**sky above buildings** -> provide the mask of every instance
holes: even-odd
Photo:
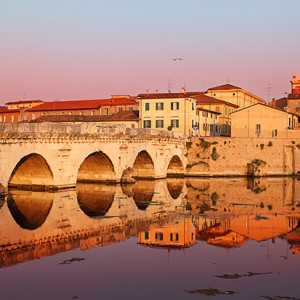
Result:
[[[111,95],[126,94],[135,95],[146,91],[179,92],[184,85],[188,91],[204,91],[210,87],[227,83],[239,86],[266,100],[281,97],[290,90],[290,81],[293,73],[300,77],[300,41],[299,37],[300,19],[300,0],[254,0],[248,1],[232,0],[72,0],[0,0],[0,104],[12,101],[35,99],[50,101],[55,100],[107,98]]]

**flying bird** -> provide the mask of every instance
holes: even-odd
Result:
[[[179,61],[180,59],[180,61],[184,59],[181,58],[174,58],[173,61]]]

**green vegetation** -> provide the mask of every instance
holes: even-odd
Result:
[[[186,148],[189,149],[190,149],[192,145],[192,141],[187,141],[186,144]]]
[[[201,161],[196,162],[191,164],[187,164],[186,167],[186,169],[190,169],[194,166],[196,165],[203,164],[208,166],[208,163]]]
[[[262,149],[263,151],[264,145],[265,144],[260,144],[261,151]]]
[[[219,143],[215,141],[213,142],[205,141],[204,138],[199,138],[200,144],[197,144],[197,146],[199,146],[203,148],[203,149],[207,149],[208,148],[212,145]]]
[[[214,147],[213,147],[211,155],[212,159],[215,161],[218,159],[219,155],[217,152],[216,148]]]
[[[266,145],[269,147],[273,146],[273,145],[272,141],[268,141],[270,142]]]
[[[293,139],[292,144],[295,144],[295,141]]]
[[[262,201],[260,204],[260,208],[264,208],[264,205]]]
[[[267,206],[270,211],[272,210],[273,206],[271,205],[269,205]]]
[[[252,163],[257,165],[258,166],[265,165],[266,163],[266,162],[260,159],[254,159],[253,158]]]

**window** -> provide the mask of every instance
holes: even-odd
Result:
[[[156,128],[164,128],[164,120],[161,118],[157,119],[156,120]]]
[[[218,105],[216,108],[216,112],[220,112],[220,107]]]
[[[149,232],[147,230],[145,233],[145,240],[149,240]]]
[[[165,103],[160,102],[156,103],[156,110],[164,110],[164,104]]]
[[[135,124],[133,124],[132,123],[131,128],[135,128]]]
[[[179,110],[179,102],[171,102],[171,110]]]
[[[151,120],[144,120],[143,124],[144,126],[142,127],[147,128],[151,128]]]
[[[276,137],[277,135],[277,129],[276,129],[272,131],[272,137]]]
[[[150,109],[150,103],[145,103],[145,111],[149,111]]]
[[[192,110],[196,109],[195,108],[195,104],[196,103],[192,102]]]
[[[104,115],[108,115],[109,113],[109,109],[108,108],[104,108]]]
[[[83,111],[80,111],[80,114],[81,116],[84,115]]]
[[[261,124],[256,124],[256,133],[259,134],[261,133]]]
[[[213,132],[213,126],[214,125],[210,124],[210,132]]]
[[[202,114],[203,117],[208,117],[208,113],[203,111]]]
[[[131,111],[133,110],[133,107],[129,107],[128,110]]]
[[[95,115],[95,111],[93,111],[92,110],[91,115]]]
[[[175,128],[179,128],[179,119],[171,119],[171,127]]]
[[[70,112],[69,111],[69,115],[72,115],[74,113]]]

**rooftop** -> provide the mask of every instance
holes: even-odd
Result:
[[[192,98],[196,99],[196,103],[197,105],[206,104],[218,104],[231,106],[235,108],[238,108],[239,106],[228,102],[226,101],[215,98],[208,96],[203,93],[199,94],[195,96],[192,96]]]
[[[225,84],[213,87],[208,89],[209,90],[235,90],[239,89],[241,90],[242,88],[232,85],[227,83],[228,84]]]

